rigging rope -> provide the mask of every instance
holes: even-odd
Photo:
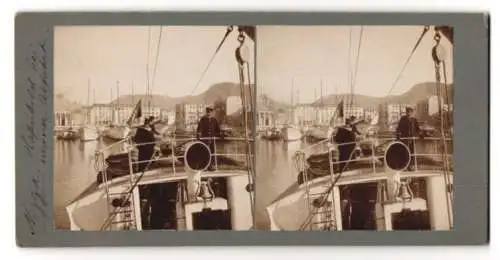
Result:
[[[449,89],[447,77],[446,62],[443,61],[442,65],[443,67],[444,88],[444,100],[448,107],[447,108],[448,110],[446,114],[446,119],[445,123],[447,124],[446,127],[450,127],[452,124],[452,119],[451,108],[450,106],[451,104],[449,96]]]
[[[438,109],[440,121],[440,126],[442,142],[442,154],[444,173],[446,198],[448,221],[451,229],[452,228],[451,203],[452,205],[451,179],[448,160],[446,139],[445,134],[445,123],[443,110],[442,97],[443,95],[441,87],[441,65],[445,66],[444,57],[439,57],[439,53],[440,41],[441,37],[436,29],[434,39],[436,42],[435,46],[434,46],[432,55],[434,60],[435,65],[436,87],[436,91],[438,95],[438,103],[439,109]],[[447,78],[448,77],[444,76],[445,81],[444,84],[446,89]]]
[[[113,217],[115,217],[119,210],[117,209],[124,207],[130,199],[131,195],[133,194],[133,190],[137,187],[140,181],[143,177],[152,163],[154,158],[156,157],[158,151],[155,148],[155,151],[152,156],[149,160],[146,166],[142,171],[135,181],[126,193],[124,198],[119,206],[114,208],[114,210],[110,213],[101,226],[100,230],[104,230],[106,227],[110,226],[113,219]],[[105,169],[102,174],[106,174],[107,176],[107,172],[106,169]],[[134,176],[135,176],[136,173],[131,172],[130,174]],[[130,150],[128,156],[130,156]]]
[[[328,196],[332,191],[341,177],[343,172],[347,169],[348,163],[352,158],[356,149],[353,149],[350,154],[349,158],[340,172],[336,175],[328,189],[321,195],[321,199],[319,205],[323,205],[326,201]],[[316,212],[310,212],[307,217],[305,221],[303,223],[300,228],[300,230],[304,230],[304,229],[307,225],[311,224],[312,219]],[[306,174],[308,173],[304,172],[304,176],[308,175]]]
[[[389,89],[386,94],[386,96],[389,96],[392,91],[393,91],[400,79],[402,75],[406,68],[421,42],[423,38],[430,28],[429,26],[424,26],[424,28],[419,38],[410,53],[408,57],[403,66],[397,75],[397,76],[392,85]],[[402,113],[402,109],[403,109],[400,105],[399,108],[400,113]]]
[[[401,70],[399,72],[396,78],[391,87],[388,91],[386,95],[386,96],[390,94],[396,86],[400,79],[402,75],[410,61],[416,50],[420,44],[423,38],[428,31],[429,30],[429,26],[425,26],[420,36],[415,45],[411,51]]]
[[[214,60],[217,54],[223,45],[229,35],[233,30],[233,26],[228,26],[227,30],[226,30],[225,34],[222,39],[212,56],[197,82],[195,86],[189,93],[190,93],[189,96],[191,96],[196,90],[210,67]]]
[[[160,26],[160,30],[159,35],[157,49],[156,53],[155,62],[153,70],[152,82],[150,90],[150,101],[152,98],[152,89],[153,89],[155,84],[155,80],[157,68],[159,57],[161,47],[162,31],[163,26]],[[150,105],[148,101],[148,106]]]
[[[250,189],[248,190],[249,194],[251,209],[252,218],[255,218],[255,200],[253,195],[254,185],[253,179],[254,171],[253,159],[252,150],[250,144],[248,128],[249,127],[248,118],[248,111],[253,111],[254,111],[252,105],[253,100],[253,96],[251,92],[251,84],[249,63],[242,57],[240,52],[245,40],[245,35],[244,37],[243,33],[240,29],[238,39],[240,45],[236,51],[236,55],[238,66],[239,76],[240,82],[240,86],[242,105],[242,110],[244,122],[244,131],[245,135],[247,155],[246,157],[249,170],[247,174]],[[245,88],[245,66],[247,71],[248,88],[250,104],[249,110],[247,108],[247,100]]]
[[[362,42],[363,36],[364,28],[362,25],[361,27],[358,46],[356,60],[354,71],[354,75],[351,79],[351,90],[352,102],[354,105],[354,86],[355,88],[357,78],[359,61],[360,54],[360,50]]]
[[[352,28],[349,28],[349,36],[348,55],[348,82],[347,82],[351,89],[352,92],[352,77],[351,55],[352,36]],[[350,95],[348,99],[348,104],[351,105],[352,105],[353,100],[352,102]]]
[[[150,60],[151,46],[151,26],[149,26],[148,29],[148,46],[147,53],[146,72],[146,97],[149,101],[148,97],[149,97],[150,79],[149,64]]]

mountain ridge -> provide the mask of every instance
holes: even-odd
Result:
[[[435,94],[436,90],[436,84],[433,82],[425,82],[416,84],[406,92],[398,95],[391,95],[384,97],[376,97],[360,94],[353,94],[355,104],[365,109],[371,108],[376,109],[381,104],[387,103],[415,105],[426,100]],[[351,94],[343,93],[341,94],[331,94],[312,102],[306,103],[300,103],[302,104],[319,106],[323,105],[328,106],[335,106],[340,100],[344,100],[344,102],[349,102]],[[284,109],[288,108],[292,105],[277,101],[269,97],[265,94],[259,95],[259,101],[262,99],[271,104],[267,106],[268,108],[277,107]],[[450,97],[450,103],[453,104],[453,84],[447,84],[448,95]],[[262,105],[262,101],[258,105]]]
[[[234,96],[241,97],[240,85],[238,83],[226,82],[221,82],[213,85],[203,92],[197,95],[191,95],[180,97],[170,97],[166,95],[153,95],[149,96],[144,94],[138,95],[123,95],[109,103],[112,105],[120,103],[121,104],[133,105],[140,99],[142,99],[143,105],[147,105],[148,101],[152,106],[157,106],[164,109],[173,109],[175,105],[180,103],[195,104],[212,104],[218,101],[227,99],[229,97]],[[247,100],[251,97],[248,94],[248,85],[245,86]]]

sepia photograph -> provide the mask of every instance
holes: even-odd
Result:
[[[76,231],[117,230],[251,230],[254,222],[254,143],[253,139],[254,83],[255,28],[245,26],[159,26],[57,26],[54,30],[54,220],[56,228]]]
[[[256,203],[255,224],[257,229],[276,231],[320,230],[327,231],[360,230],[453,230],[453,29],[447,26],[259,26],[257,30],[256,51],[256,119],[258,140],[256,138]]]

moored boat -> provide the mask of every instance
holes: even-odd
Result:
[[[329,134],[331,134],[331,127],[327,125],[322,125],[324,126],[314,126],[309,128],[307,132],[307,137],[316,140],[323,140],[329,138]]]
[[[105,137],[115,141],[122,140],[129,136],[130,132],[130,128],[127,126],[111,125],[113,126],[111,126],[104,130],[103,135]]]
[[[79,139],[79,135],[78,131],[74,130],[73,128],[69,128],[69,129],[64,130],[57,135],[57,139],[62,140],[70,141],[74,141]]]
[[[80,128],[79,131],[80,140],[83,141],[91,141],[96,140],[100,137],[99,136],[98,130],[96,126],[89,125],[85,125]]]
[[[277,140],[281,140],[282,136],[281,132],[278,128],[274,127],[269,129],[268,129],[263,133],[261,134],[261,138],[267,140],[273,141]]]
[[[285,125],[281,130],[281,134],[284,141],[297,141],[301,139],[302,137],[302,133],[299,128],[295,127],[291,125]]]

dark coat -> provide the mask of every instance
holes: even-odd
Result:
[[[349,143],[357,141],[356,140],[356,131],[358,131],[354,128],[349,129],[348,127],[339,127],[336,134],[334,138],[335,142],[339,144],[345,143]]]
[[[402,116],[398,124],[396,132],[399,137],[415,137],[419,135],[420,133],[420,129],[418,123],[418,122],[415,118],[411,118],[405,115],[406,116]]]
[[[151,160],[153,156],[155,144],[153,143],[156,141],[154,135],[153,131],[144,126],[142,126],[137,128],[136,133],[134,137],[134,141],[139,145],[137,145],[138,153],[138,158],[140,162],[138,165],[139,172],[145,170],[149,163],[143,161]]]
[[[211,118],[205,115],[200,120],[197,127],[197,136],[200,137],[219,137],[221,132],[220,127],[218,122],[215,118]]]
[[[155,139],[153,130],[147,129],[146,127],[142,126],[137,128],[134,138],[134,141],[137,143],[146,143],[155,142]]]

